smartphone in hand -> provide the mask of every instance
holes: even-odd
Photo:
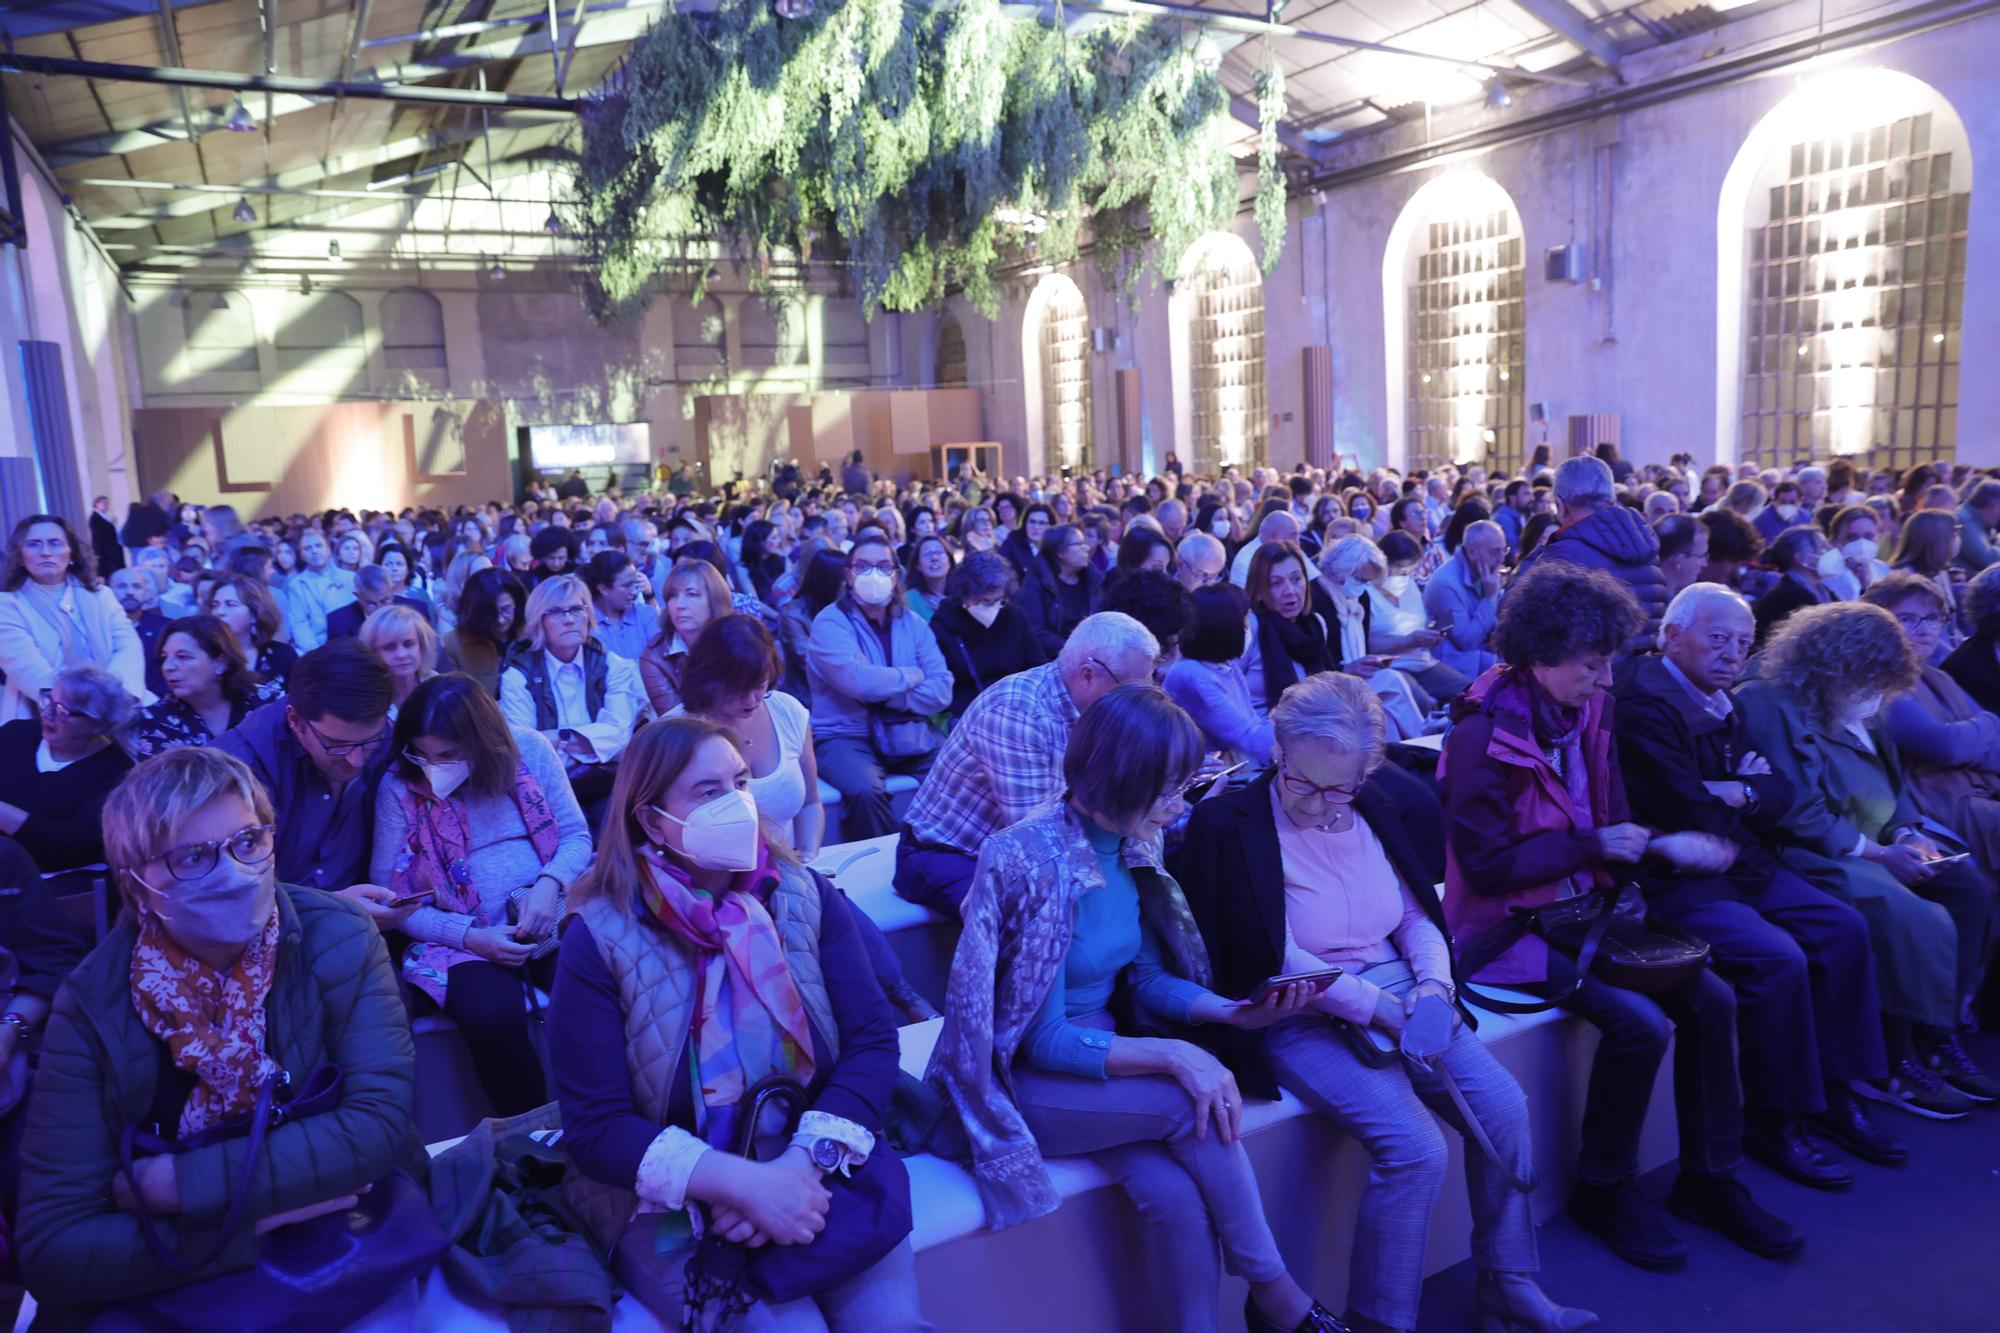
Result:
[[[1321,993],[1344,973],[1341,967],[1327,967],[1286,974],[1275,975],[1262,982],[1249,998],[1250,1003],[1261,1003],[1274,991],[1284,986],[1296,984],[1312,984],[1315,994]]]

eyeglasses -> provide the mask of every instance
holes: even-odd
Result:
[[[571,605],[548,609],[543,614],[543,619],[569,620],[580,619],[587,615],[589,608],[583,605]]]
[[[271,858],[275,849],[275,824],[259,824],[245,827],[222,839],[205,842],[183,844],[166,850],[154,858],[164,864],[175,881],[187,881],[197,879],[209,873],[218,863],[220,853],[226,849],[234,860],[245,866],[260,865]]]
[[[873,572],[894,575],[896,566],[891,562],[854,562],[851,567],[856,575]]]
[[[312,722],[301,719],[304,725],[328,757],[340,757],[359,751],[371,749],[387,741],[392,733],[386,724],[378,735],[356,742],[331,742]]]
[[[58,722],[65,722],[75,718],[93,722],[98,720],[96,715],[71,707],[56,700],[51,689],[45,688],[39,691],[40,710],[43,714]]]
[[[1298,796],[1343,803],[1349,803],[1355,800],[1365,783],[1357,783],[1350,786],[1335,785],[1321,786],[1307,781],[1292,774],[1287,764],[1281,762],[1279,768],[1281,778],[1287,790]]]
[[[1905,630],[1938,629],[1944,622],[1944,617],[1939,613],[1934,612],[1920,615],[1897,614],[1897,619]]]
[[[1129,684],[1150,679],[1155,667],[1149,665],[1146,676],[1133,678],[1129,680],[1122,678],[1107,665],[1102,659],[1093,656],[1086,659],[1086,664],[1093,666],[1118,685]]]

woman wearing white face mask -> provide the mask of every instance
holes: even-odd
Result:
[[[1386,534],[1379,545],[1388,566],[1382,578],[1369,585],[1365,594],[1372,606],[1367,643],[1370,652],[1390,659],[1390,666],[1406,674],[1433,699],[1448,699],[1462,692],[1471,683],[1456,669],[1439,661],[1433,651],[1444,633],[1431,627],[1422,592],[1412,574],[1422,555],[1415,538],[1400,530]]]
[[[18,1256],[47,1324],[80,1328],[100,1303],[165,1293],[246,1267],[256,1258],[256,1238],[277,1226],[355,1207],[357,1191],[424,1159],[412,1117],[414,1062],[408,1025],[385,943],[358,908],[331,895],[276,883],[272,802],[244,763],[215,749],[183,748],[154,757],[126,776],[103,808],[106,855],[127,906],[122,918],[56,993],[21,1150]],[[129,1176],[120,1166],[120,1138],[129,1127],[159,1125],[161,1139],[185,1141],[253,1111],[264,1085],[284,1074],[298,1087],[326,1063],[342,1072],[335,1106],[270,1127],[246,1193],[240,1227],[220,1255],[190,1271],[169,1268],[142,1238],[141,1205],[170,1253],[187,1262],[213,1249],[245,1159],[242,1139],[140,1157]]]
[[[546,990],[554,968],[555,927],[569,886],[590,862],[591,837],[559,757],[543,737],[528,728],[509,726],[493,701],[471,677],[453,672],[420,684],[399,710],[392,745],[397,756],[376,797],[370,879],[389,888],[392,904],[417,904],[400,929],[418,942],[404,954],[403,978],[461,1027],[482,1084],[499,1115],[519,1114],[548,1100],[540,1063],[528,1041],[523,980]]]
[[[626,753],[596,864],[576,886],[576,918],[564,935],[550,1023],[552,1059],[571,1164],[618,1193],[586,1218],[611,1252],[618,1279],[668,1327],[678,1327],[691,1295],[692,1214],[707,1233],[748,1252],[743,1290],[759,1328],[857,1333],[918,1333],[929,1328],[919,1312],[914,1278],[907,1176],[881,1134],[898,1067],[895,1028],[844,900],[761,830],[745,759],[721,727],[684,715],[645,727]],[[761,1120],[758,1161],[735,1152],[737,1121],[749,1092],[772,1076],[799,1084],[806,1108],[796,1121]]]
[[[842,794],[842,836],[856,840],[885,835],[898,827],[884,780],[891,773],[920,778],[929,771],[941,738],[928,719],[950,704],[954,677],[929,626],[904,606],[892,546],[886,537],[872,531],[858,539],[848,558],[846,590],[813,619],[806,655],[812,721],[821,776]]]
[[[1837,512],[1830,524],[1830,549],[1820,556],[1817,567],[1826,591],[1839,600],[1856,600],[1865,588],[1889,572],[1889,566],[1879,559],[1879,519],[1866,505],[1851,505]]]
[[[946,584],[946,600],[931,617],[930,625],[954,679],[953,697],[948,711],[954,719],[961,715],[979,693],[1002,678],[1044,663],[1048,658],[1027,617],[1009,602],[1016,590],[1016,580],[1007,560],[994,551],[973,554],[951,572]],[[1030,506],[1028,523],[1032,525],[1039,506]]]

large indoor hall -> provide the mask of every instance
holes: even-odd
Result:
[[[0,8],[0,1331],[111,1333],[1986,1333],[2000,1325],[2000,184],[1999,0],[1,0]]]

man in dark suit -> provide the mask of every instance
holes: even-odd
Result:
[[[108,497],[99,496],[94,499],[89,520],[89,534],[100,577],[106,577],[125,566],[124,552],[119,542],[118,528],[109,517],[110,503]]]
[[[1819,558],[1829,549],[1827,540],[1817,527],[1803,525],[1783,531],[1766,552],[1766,560],[1780,575],[1777,585],[1757,599],[1752,608],[1756,627],[1756,646],[1761,649],[1775,626],[1795,610],[1834,599],[1826,588],[1818,567]]]
[[[588,498],[591,489],[579,469],[573,469],[571,474],[556,489],[557,498],[563,500]]]
[[[1853,1174],[1814,1140],[1825,1137],[1865,1160],[1891,1166],[1907,1159],[1907,1150],[1871,1122],[1850,1087],[1853,1080],[1879,1078],[1887,1068],[1868,930],[1859,912],[1790,872],[1766,844],[1793,806],[1791,784],[1755,752],[1729,691],[1741,676],[1752,649],[1755,622],[1743,597],[1717,583],[1697,583],[1679,594],[1663,619],[1663,652],[1628,659],[1618,671],[1612,720],[1633,819],[1660,832],[1696,832],[1727,841],[1736,855],[1722,872],[1683,872],[1647,866],[1637,876],[1651,912],[1711,944],[1713,970],[1736,988],[1746,1152],[1790,1179],[1822,1189],[1848,1189]]]
[[[126,522],[119,538],[126,548],[135,550],[152,544],[156,539],[165,540],[178,512],[178,499],[171,492],[161,491],[151,495],[146,502],[134,501],[130,506]]]
[[[416,599],[393,595],[391,582],[386,572],[378,565],[367,565],[357,571],[355,582],[356,600],[327,612],[327,641],[345,637],[358,637],[365,620],[377,610],[393,603],[407,606],[421,614],[426,614],[426,606]]]

